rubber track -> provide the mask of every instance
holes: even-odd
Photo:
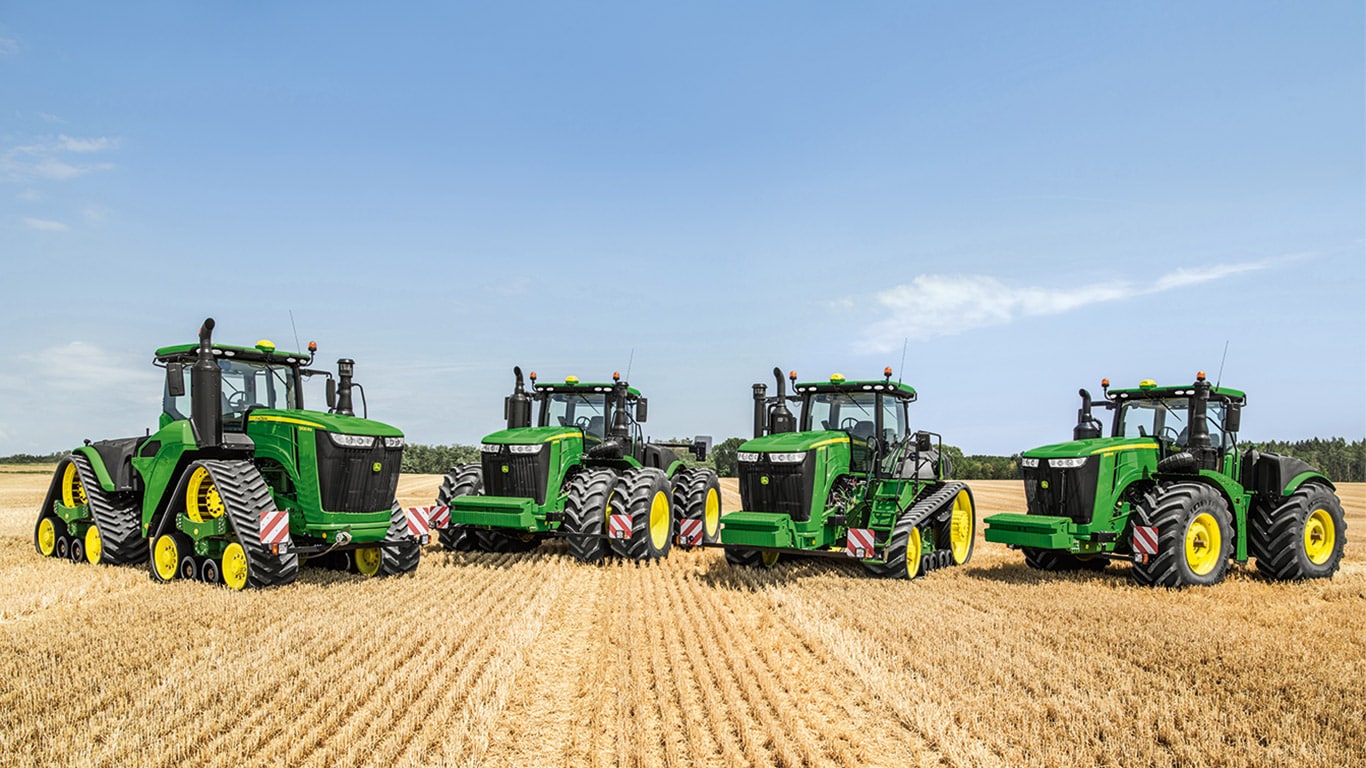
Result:
[[[460,496],[482,494],[482,467],[476,463],[467,463],[455,466],[443,479],[436,501],[437,506],[447,505],[450,500]],[[438,537],[441,544],[445,549],[453,551],[471,551],[477,549],[477,541],[467,526],[449,523],[445,529],[438,529]]]
[[[626,510],[631,518],[631,538],[626,540],[611,539],[611,547],[617,555],[639,561],[666,557],[672,544],[673,530],[666,539],[663,547],[658,550],[652,549],[649,530],[651,506],[659,481],[663,481],[666,498],[673,496],[673,489],[662,469],[641,467],[629,470],[621,476],[625,486]],[[669,523],[672,528],[674,522],[672,509],[669,516]]]
[[[385,537],[386,542],[399,542],[398,546],[389,546],[381,547],[381,561],[379,575],[384,576],[402,575],[414,572],[419,565],[421,545],[412,537],[407,525],[406,512],[396,499],[391,509],[391,522]]]
[[[587,469],[574,476],[568,484],[568,496],[565,507],[565,515],[560,531],[567,544],[570,555],[583,562],[598,562],[607,554],[609,547],[605,538],[607,509],[611,495],[621,481],[614,471],[606,469]]]
[[[864,562],[865,566],[870,573],[882,577],[902,577],[906,572],[906,545],[910,532],[931,517],[947,509],[959,492],[966,487],[965,483],[955,481],[927,488],[911,506],[901,513],[890,535],[884,552],[885,562]],[[936,557],[937,552],[929,556],[930,563],[943,559]],[[927,569],[923,565],[916,576],[924,575]]]
[[[1228,565],[1227,553],[1232,550],[1234,531],[1228,506],[1214,489],[1202,483],[1182,482],[1160,487],[1155,494],[1150,493],[1140,502],[1134,505],[1135,525],[1154,527],[1158,530],[1158,554],[1149,557],[1147,563],[1135,562],[1131,574],[1136,582],[1142,585],[1170,587],[1215,583],[1222,580]],[[1195,508],[1203,502],[1202,509],[1219,518],[1224,534],[1220,543],[1225,555],[1205,577],[1188,578],[1181,566],[1185,557],[1185,531],[1188,522],[1196,513]]]
[[[682,471],[675,476],[673,483],[674,490],[673,501],[676,520],[699,520],[703,522],[703,544],[715,544],[719,538],[719,523],[715,534],[708,535],[705,530],[705,505],[707,490],[715,487],[720,500],[719,482],[714,472],[703,469],[692,469]]]
[[[191,465],[183,476],[187,478],[197,465],[206,468],[222,499],[233,529],[248,558],[248,587],[257,588],[277,586],[294,582],[298,571],[298,557],[293,552],[275,556],[260,541],[260,512],[276,508],[269,488],[255,466],[250,461],[204,460]]]
[[[100,535],[103,552],[100,561],[111,564],[131,564],[143,562],[148,558],[149,550],[141,534],[140,506],[135,495],[126,493],[110,494],[104,491],[88,459],[81,454],[72,454],[70,458],[84,487],[90,511]]]
[[[1249,519],[1249,552],[1257,558],[1257,571],[1277,580],[1301,580],[1311,578],[1330,578],[1339,568],[1346,541],[1346,525],[1340,501],[1329,488],[1313,484],[1306,484],[1297,489],[1278,507],[1268,509],[1269,505],[1255,504]],[[1335,532],[1335,549],[1328,561],[1320,566],[1313,566],[1304,555],[1304,524],[1315,505],[1311,499],[1316,495],[1327,495],[1334,504],[1326,504],[1337,528]]]

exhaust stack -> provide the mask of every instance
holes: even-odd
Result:
[[[199,330],[199,345],[195,362],[191,368],[191,392],[192,398],[191,419],[199,448],[210,448],[222,445],[223,439],[221,404],[222,383],[220,370],[212,352],[211,335],[216,323],[212,317],[205,319]]]
[[[1218,450],[1213,447],[1207,421],[1207,409],[1211,385],[1207,382],[1204,371],[1197,373],[1197,380],[1194,385],[1195,394],[1191,401],[1190,414],[1190,424],[1187,437],[1187,449],[1195,458],[1199,468],[1213,470],[1218,468]]]
[[[338,372],[337,398],[334,412],[340,414],[354,416],[352,392],[355,360],[347,358],[337,360]]]
[[[519,366],[514,366],[515,381],[513,393],[505,399],[505,417],[508,429],[524,428],[531,426],[531,398],[524,389],[523,374]]]
[[[776,381],[776,403],[769,411],[769,434],[776,434],[796,431],[796,419],[787,407],[786,403],[787,399],[784,377],[780,368],[776,367],[772,370]]]

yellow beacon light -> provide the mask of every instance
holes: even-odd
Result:
[[[271,341],[266,339],[262,339],[257,342],[255,346],[258,350],[269,353],[275,351],[276,345]]]
[[[565,377],[565,384],[577,384],[579,381],[578,377],[573,375]]]
[[[1151,389],[1157,386],[1155,381],[1151,379],[1143,379],[1139,384],[1140,389]]]
[[[830,377],[829,381],[837,383],[845,381],[845,377],[839,373],[833,373]]]

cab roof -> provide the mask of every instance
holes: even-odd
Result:
[[[218,344],[212,344],[211,348],[215,357],[278,364],[308,364],[313,356],[307,354],[278,350],[271,346],[246,347]],[[156,350],[155,358],[158,362],[191,360],[196,358],[199,345],[195,343],[190,343],[163,347]]]
[[[581,382],[576,379],[572,381],[553,382],[549,383],[537,382],[533,385],[535,391],[548,393],[563,392],[584,394],[593,393],[610,393],[616,384],[609,382]],[[640,391],[628,385],[627,390],[628,397],[637,398],[641,397]]]
[[[911,402],[917,400],[917,394],[913,387],[904,383],[887,380],[846,380],[836,374],[830,380],[799,382],[794,385],[795,391],[799,393],[809,393],[840,392],[844,393],[879,392],[889,394],[899,399]]]
[[[1173,397],[1188,397],[1194,395],[1195,387],[1193,383],[1173,386],[1141,386],[1134,388],[1112,389],[1108,390],[1108,397],[1113,400],[1132,400],[1159,399]],[[1211,386],[1210,393],[1211,397],[1242,403],[1247,399],[1244,392],[1232,388]]]

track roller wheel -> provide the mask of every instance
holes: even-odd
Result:
[[[606,538],[606,522],[609,515],[625,512],[624,486],[616,473],[607,469],[587,469],[578,473],[568,482],[564,518],[560,531],[568,546],[569,553],[581,562],[599,562],[609,550]]]
[[[221,583],[220,567],[217,561],[210,557],[206,557],[200,562],[199,579],[206,583],[215,584]]]
[[[221,568],[222,579],[224,584],[231,589],[239,591],[247,587],[249,575],[249,566],[247,554],[241,544],[237,542],[231,542],[225,549],[222,557]]]
[[[84,549],[85,559],[91,564],[99,564],[103,555],[103,542],[97,525],[92,525],[87,529],[84,539]]]
[[[150,563],[151,574],[155,580],[162,582],[169,582],[178,576],[182,559],[190,552],[189,538],[178,532],[160,534],[153,542]]]
[[[1259,505],[1252,513],[1250,523],[1250,543],[1257,556],[1257,571],[1277,580],[1298,580],[1314,578],[1330,578],[1339,568],[1346,541],[1346,524],[1341,503],[1336,494],[1326,485],[1311,483],[1300,487],[1279,506],[1269,509]]]
[[[618,555],[639,561],[666,557],[670,549],[674,536],[674,519],[671,501],[672,485],[663,471],[656,468],[637,468],[625,472],[622,477],[626,502],[626,513],[631,517],[631,538],[610,540],[611,548]]]
[[[35,550],[44,557],[53,557],[56,553],[56,545],[59,537],[58,528],[65,530],[65,523],[53,515],[43,515],[35,527]]]
[[[1212,585],[1222,580],[1227,570],[1233,542],[1232,515],[1224,498],[1212,486],[1194,482],[1181,482],[1159,488],[1154,501],[1145,499],[1134,506],[1136,525],[1157,528],[1157,553],[1135,563],[1131,574],[1140,585],[1174,587]]]
[[[482,467],[476,463],[468,463],[455,466],[444,478],[436,500],[437,507],[447,505],[451,499],[461,496],[483,494]],[[445,529],[438,529],[438,539],[444,548],[451,551],[473,551],[479,546],[471,528],[450,522]]]
[[[72,537],[70,545],[69,555],[73,563],[80,563],[85,561],[85,549],[83,539],[79,537]]]
[[[55,556],[61,559],[69,559],[70,552],[71,538],[65,533],[59,533],[56,538],[54,549]]]
[[[381,548],[376,546],[362,547],[353,550],[353,558],[354,566],[357,572],[367,577],[373,576],[379,573],[383,557]]]
[[[182,555],[178,571],[179,578],[187,580],[194,580],[198,578],[200,569],[198,564],[194,555],[189,553]]]

